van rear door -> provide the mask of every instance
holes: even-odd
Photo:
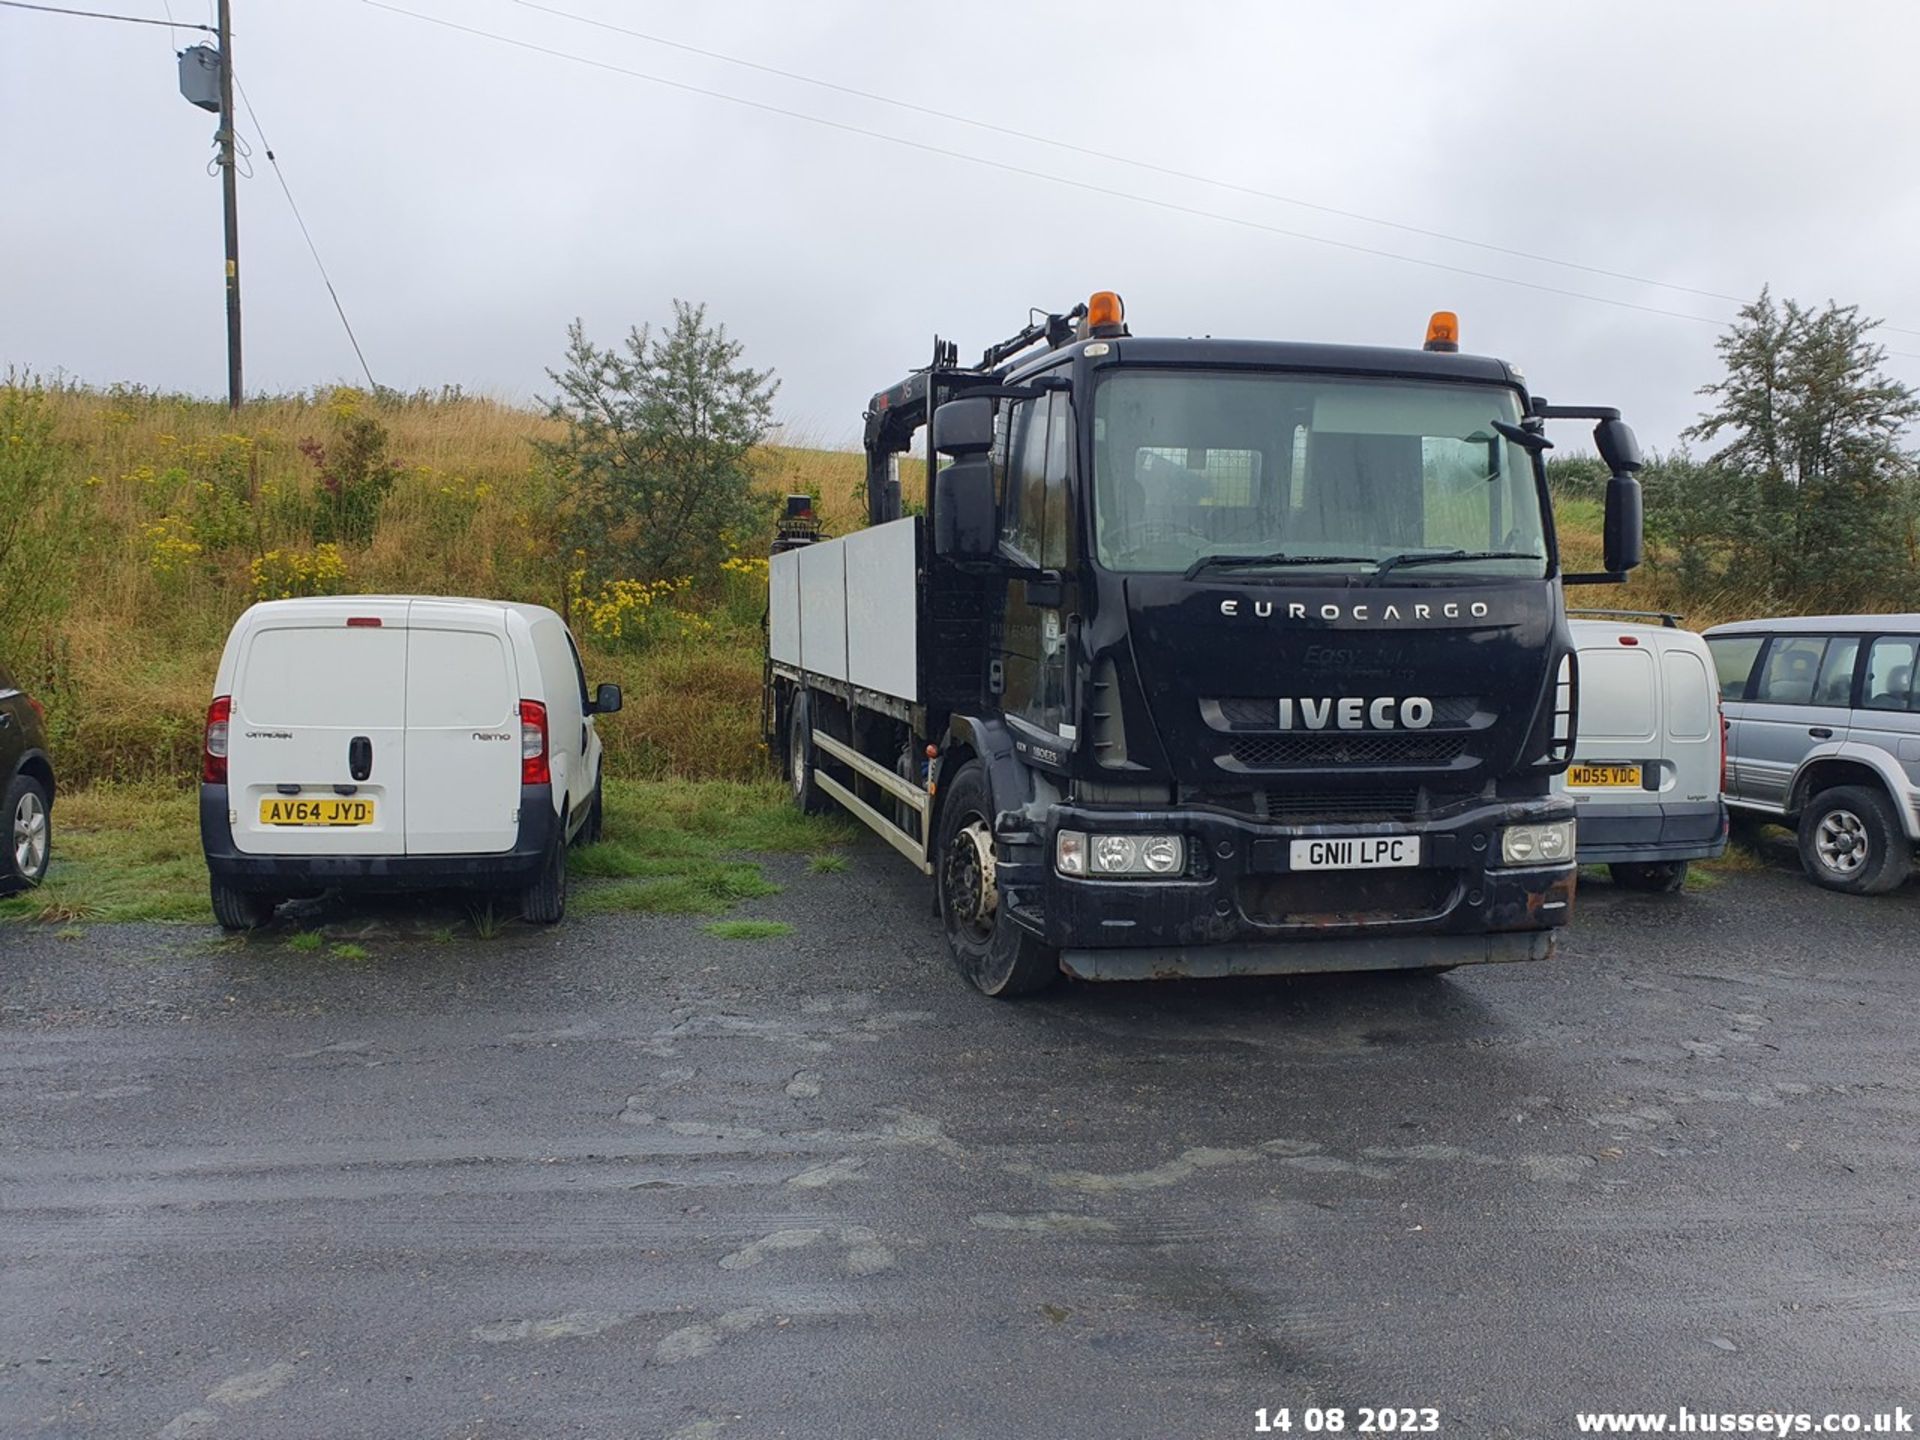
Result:
[[[1665,696],[1663,755],[1666,771],[1659,788],[1673,799],[1692,804],[1719,799],[1720,741],[1717,710],[1705,647],[1694,636],[1674,632],[1661,636],[1660,647]]]
[[[229,747],[229,796],[235,849],[248,854],[404,854],[405,845],[405,715],[407,659],[406,602],[354,598],[263,623],[246,637],[236,665]]]
[[[517,838],[521,796],[520,681],[505,630],[505,608],[416,600],[411,605],[406,689],[407,852],[412,855],[497,853],[511,849]]]

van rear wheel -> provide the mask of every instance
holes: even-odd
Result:
[[[255,891],[239,888],[216,878],[211,881],[210,890],[211,905],[216,919],[223,929],[232,932],[243,932],[260,928],[271,922],[276,902],[274,897]]]
[[[555,924],[564,916],[567,866],[567,846],[562,835],[556,841],[537,878],[522,890],[520,908],[523,919],[532,924]]]
[[[1617,862],[1609,866],[1611,876],[1616,886],[1625,889],[1649,893],[1679,893],[1684,887],[1688,871],[1688,861],[1672,861],[1668,862]]]

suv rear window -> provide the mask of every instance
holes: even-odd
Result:
[[[1874,640],[1869,650],[1862,704],[1867,709],[1901,711],[1915,709],[1914,677],[1916,666],[1916,652],[1920,650],[1920,639],[1887,637]]]

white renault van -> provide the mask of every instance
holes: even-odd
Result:
[[[1574,759],[1558,785],[1577,805],[1576,854],[1581,863],[1608,863],[1615,882],[1626,888],[1670,892],[1682,888],[1690,860],[1721,856],[1727,841],[1727,812],[1722,796],[1724,733],[1711,657],[1702,636],[1671,623],[1632,623],[1645,617],[1606,618],[1571,619],[1578,656],[1578,715]]]
[[[200,818],[215,917],[230,931],[264,925],[279,900],[332,887],[371,889],[478,887],[515,891],[526,919],[549,924],[563,915],[567,845],[597,839],[602,819],[601,748],[593,717],[621,708],[620,687],[604,684],[589,698],[577,649],[559,615],[539,606],[422,596],[350,596],[276,601],[254,605],[235,624],[222,655],[204,738]]]

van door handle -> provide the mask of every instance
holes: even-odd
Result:
[[[1825,740],[1832,738],[1833,730],[1827,727],[1810,727],[1808,734],[1813,738]]]
[[[363,782],[369,778],[372,767],[372,747],[370,738],[365,736],[355,736],[350,742],[348,750],[349,769],[354,781]]]

